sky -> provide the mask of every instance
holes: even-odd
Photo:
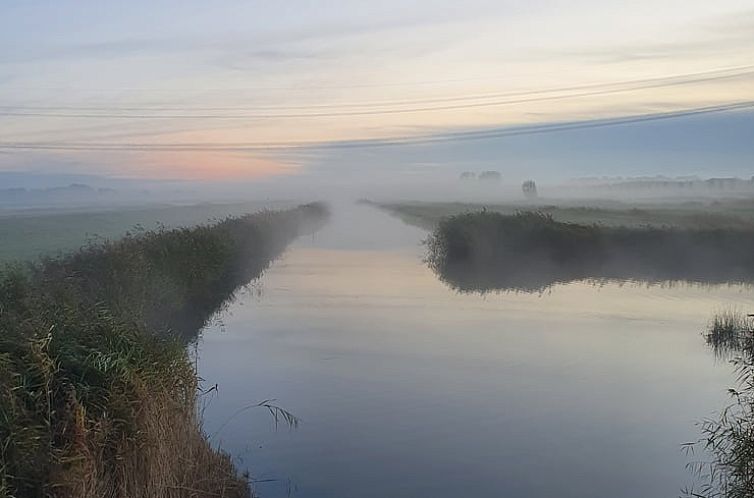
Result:
[[[532,175],[559,180],[592,175],[696,174],[710,176],[752,176],[754,152],[754,7],[751,0],[557,1],[468,0],[298,1],[133,1],[128,2],[5,0],[0,5],[0,171],[87,174],[129,178],[227,181],[332,179],[409,178],[456,174],[464,170],[498,169],[513,182]]]

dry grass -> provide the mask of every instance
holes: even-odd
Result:
[[[68,451],[60,455],[50,477],[54,496],[93,498],[109,496],[120,496],[132,498],[235,497],[249,497],[250,493],[247,477],[238,474],[229,456],[221,451],[212,447],[202,433],[193,403],[189,398],[184,402],[176,400],[173,392],[156,393],[153,386],[146,386],[134,422],[140,433],[138,439],[125,438],[118,444],[115,455],[107,455],[107,446],[103,444],[107,430],[102,431],[97,427],[87,427],[84,408],[72,399],[69,411],[72,415],[67,430],[76,435]]]
[[[185,347],[213,312],[243,284],[264,270],[295,236],[327,215],[323,206],[310,205],[283,212],[266,212],[192,229],[160,230],[88,247],[66,258],[45,260],[28,266],[7,268],[0,276],[0,497],[110,497],[114,498],[167,497],[244,497],[250,494],[247,478],[238,474],[228,455],[210,446],[197,416],[197,376]]]

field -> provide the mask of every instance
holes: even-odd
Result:
[[[169,228],[190,226],[231,216],[236,216],[266,208],[288,208],[291,204],[279,203],[244,202],[244,203],[181,205],[158,205],[110,210],[101,209],[67,211],[53,210],[0,210],[0,262],[21,259],[29,260],[42,255],[54,255],[75,250],[91,241],[118,238],[129,232],[154,229],[163,226]]]
[[[728,200],[701,202],[665,203],[623,203],[615,201],[580,201],[570,200],[556,203],[511,203],[489,204],[417,202],[384,203],[376,205],[398,216],[406,222],[430,230],[444,217],[482,210],[508,215],[512,215],[518,212],[539,212],[550,216],[556,221],[588,225],[593,224],[612,226],[639,227],[643,226],[688,228],[733,229],[745,229],[754,228],[754,200]]]

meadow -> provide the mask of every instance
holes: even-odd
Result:
[[[483,210],[506,215],[513,215],[520,212],[538,212],[552,217],[555,221],[578,224],[633,227],[718,228],[745,229],[754,228],[754,201],[748,200],[730,199],[726,200],[688,201],[680,202],[626,203],[618,201],[598,200],[567,200],[547,202],[509,203],[416,202],[379,203],[375,205],[398,216],[406,222],[430,230],[432,229],[445,217]]]
[[[57,255],[75,250],[89,242],[121,237],[130,232],[146,231],[163,227],[169,228],[186,227],[231,216],[237,216],[267,208],[281,209],[294,206],[290,203],[237,202],[233,203],[208,203],[189,205],[158,205],[123,207],[119,209],[92,208],[66,209],[0,209],[0,261],[24,259],[28,260],[41,256]]]
[[[0,272],[0,497],[48,496],[63,497],[246,497],[251,493],[247,476],[239,475],[228,455],[210,444],[202,429],[196,402],[203,392],[186,346],[216,310],[232,297],[237,289],[262,273],[296,236],[316,230],[327,218],[327,208],[319,203],[281,211],[265,211],[187,228],[165,228],[129,234],[119,239],[96,241],[67,255],[8,265]]]

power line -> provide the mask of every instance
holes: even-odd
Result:
[[[754,74],[754,65],[749,65],[698,72],[679,74],[659,77],[579,85],[564,87],[516,92],[495,93],[423,99],[386,101],[376,102],[319,104],[292,106],[221,107],[193,106],[188,107],[166,106],[161,105],[151,106],[42,106],[0,105],[0,110],[25,112],[46,111],[91,111],[108,112],[169,111],[184,110],[201,112],[206,111],[274,111],[345,108],[393,107],[397,106],[497,99],[504,97],[521,97],[583,90],[629,86],[626,90],[643,89],[644,87],[633,88],[634,85],[652,85],[647,87],[678,85],[734,78]],[[624,91],[620,87],[614,91]],[[565,98],[570,96],[558,97]]]
[[[225,88],[159,88],[116,87],[95,89],[85,89],[60,86],[9,88],[5,90],[47,90],[59,92],[72,91],[78,91],[88,93],[103,93],[107,92],[120,93],[145,93],[154,92],[174,95],[181,92],[210,93],[218,93],[258,91],[301,91],[310,92],[312,88],[327,90],[336,90],[366,88],[380,88],[440,85],[480,81],[495,81],[500,80],[501,76],[477,76],[475,77],[435,80],[353,84],[349,85],[324,85],[314,82],[303,82],[296,85],[259,87]],[[737,70],[754,67],[750,65],[742,65],[689,74],[701,74]]]
[[[754,101],[738,102],[674,111],[589,121],[581,121],[496,129],[449,133],[426,136],[382,139],[368,139],[337,142],[303,141],[256,142],[236,143],[195,143],[191,144],[171,143],[160,144],[148,143],[64,143],[46,142],[26,143],[20,142],[0,143],[0,150],[47,150],[70,151],[132,151],[177,152],[210,151],[229,152],[258,151],[282,149],[343,149],[423,145],[474,140],[483,140],[528,135],[597,128],[664,120],[745,109],[754,107]]]
[[[524,98],[462,104],[457,104],[389,109],[378,109],[336,112],[285,113],[241,115],[233,114],[136,114],[94,113],[40,112],[28,111],[0,111],[0,115],[18,117],[43,117],[89,119],[217,119],[221,120],[278,119],[357,116],[396,114],[481,108],[537,102],[613,94],[639,90],[693,83],[726,77],[734,77],[730,75],[685,80],[680,82],[657,82],[634,86],[627,88],[614,88],[561,95],[548,95]],[[754,70],[735,74],[739,76],[749,74],[754,74]]]

